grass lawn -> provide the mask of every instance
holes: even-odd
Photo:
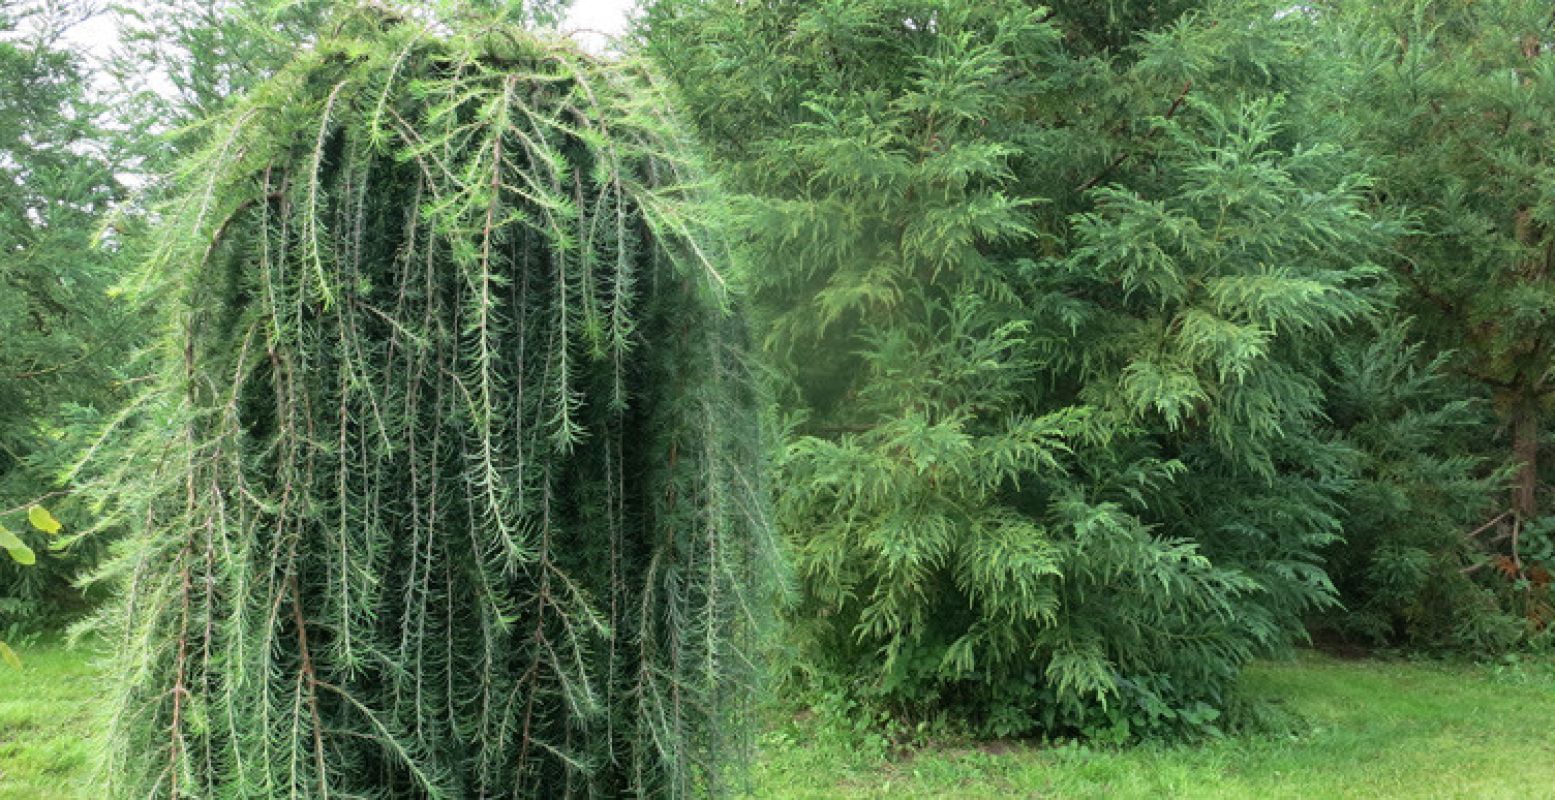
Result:
[[[1280,699],[1307,723],[1300,735],[1232,738],[1194,747],[1147,746],[1121,750],[1075,748],[1041,749],[1019,744],[941,747],[904,758],[889,757],[855,736],[841,742],[811,722],[792,722],[766,734],[752,794],[755,798],[958,798],[1301,798],[1555,798],[1555,663],[1544,661],[1496,667],[1386,661],[1341,661],[1309,653],[1293,661],[1260,664],[1247,677],[1250,692]],[[26,664],[21,674],[0,665],[0,800],[95,800],[92,757],[101,738],[102,686],[86,655],[49,644],[18,648]]]
[[[73,800],[102,797],[93,787],[95,749],[102,738],[105,690],[89,655],[79,650],[71,651],[54,644],[27,646],[12,642],[24,663],[20,672],[0,663],[0,800]]]
[[[825,732],[801,722],[767,734],[753,798],[888,798],[892,800],[1006,798],[1287,798],[1305,800],[1336,798],[1518,798],[1555,798],[1555,662],[1490,667],[1392,661],[1343,661],[1308,653],[1294,661],[1259,664],[1246,675],[1250,692],[1280,700],[1306,722],[1300,735],[1230,738],[1192,747],[1145,746],[1119,750],[1079,748],[1041,749],[1024,745],[944,747],[897,760],[880,756],[877,748],[822,743]]]

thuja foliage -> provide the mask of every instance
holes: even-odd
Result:
[[[777,520],[794,547],[801,600],[793,615],[799,643],[820,682],[911,719],[954,718],[990,734],[1081,733],[1110,738],[1214,730],[1224,725],[1241,665],[1301,634],[1301,615],[1333,599],[1319,551],[1336,537],[1350,450],[1322,434],[1322,353],[1380,302],[1370,258],[1388,227],[1363,211],[1366,185],[1350,156],[1321,137],[1300,93],[1323,63],[1305,55],[1311,22],[1269,4],[1107,3],[954,2],[661,0],[648,15],[648,39],[740,200],[755,323],[791,428],[781,451]]]
[[[183,200],[167,211],[159,249],[139,280],[169,320],[153,390],[136,402],[127,465],[105,479],[136,533],[109,570],[127,595],[104,619],[121,653],[110,771],[120,795],[140,797],[436,797],[699,796],[726,791],[743,750],[750,647],[767,558],[754,400],[724,284],[722,251],[665,105],[640,68],[599,63],[570,46],[503,25],[447,28],[363,11],[340,20],[336,31],[214,122],[208,148],[185,167]]]

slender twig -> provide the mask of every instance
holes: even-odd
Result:
[[[1124,150],[1116,155],[1105,168],[1076,188],[1076,192],[1083,192],[1095,187],[1114,170],[1128,160],[1133,152],[1129,150]],[[1163,121],[1170,120],[1178,113],[1193,85],[1192,79],[1184,82],[1181,90],[1172,102],[1162,117]],[[1148,141],[1153,138],[1159,128],[1154,128],[1143,137],[1141,141]]]
[[[1495,525],[1514,512],[1510,509],[1503,512],[1474,530],[1464,536],[1471,539]]]
[[[301,676],[308,688],[315,762],[321,795],[324,799],[329,796],[322,735],[323,727],[318,701],[317,690],[319,685],[312,659],[307,636],[307,626],[301,610],[301,599],[295,573],[289,575],[289,586],[292,599],[293,616],[301,662]]]

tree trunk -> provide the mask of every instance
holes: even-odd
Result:
[[[1538,460],[1539,410],[1536,401],[1524,398],[1514,406],[1511,419],[1513,455],[1517,465],[1513,487],[1512,508],[1521,520],[1528,521],[1538,516]]]

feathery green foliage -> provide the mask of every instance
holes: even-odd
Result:
[[[136,402],[127,465],[103,481],[136,534],[107,572],[127,593],[103,621],[123,642],[110,772],[121,795],[141,797],[687,797],[725,792],[742,756],[751,646],[768,565],[755,399],[724,283],[724,251],[664,101],[638,67],[598,63],[570,46],[506,26],[441,27],[363,11],[228,111],[180,179],[186,190],[160,230],[161,244],[141,280],[169,321],[154,389]]]
[[[1552,395],[1550,380],[1555,348],[1550,309],[1555,303],[1555,282],[1549,274],[1554,209],[1547,188],[1551,166],[1546,135],[1555,116],[1555,89],[1549,52],[1552,22],[1548,4],[1515,0],[1467,4],[1421,0],[1379,8],[1341,4],[1325,18],[1334,38],[1326,45],[1347,55],[1347,69],[1331,84],[1336,97],[1342,94],[1354,137],[1374,161],[1380,200],[1407,210],[1414,218],[1414,230],[1399,242],[1392,266],[1407,290],[1403,298],[1434,347],[1455,352],[1453,368],[1483,387],[1506,426],[1515,461],[1525,464],[1514,504],[1526,523],[1541,512],[1536,490],[1538,445]]]
[[[329,34],[330,23],[341,3],[330,0],[160,0],[156,3],[116,4],[112,7],[119,29],[119,42],[109,66],[122,100],[129,101],[136,118],[125,121],[142,124],[141,134],[167,131],[170,126],[189,124],[199,131],[202,121],[235,103],[243,94],[290,62],[298,50]],[[569,0],[433,0],[429,2],[377,1],[379,7],[426,18],[477,24],[499,19],[512,23],[552,22]],[[182,143],[178,138],[151,135],[141,143],[158,146],[162,155],[176,157]]]
[[[1337,498],[1345,483],[1343,451],[1319,436],[1323,394],[1317,356],[1378,303],[1369,255],[1383,239],[1383,226],[1363,211],[1365,183],[1343,151],[1300,128],[1297,91],[1321,65],[1303,53],[1309,22],[1265,4],[1112,3],[1101,17],[1093,4],[854,1],[741,3],[730,0],[660,0],[648,17],[648,39],[742,202],[753,313],[792,428],[781,457],[777,520],[793,544],[802,600],[791,616],[822,679],[913,718],[952,713],[986,734],[1081,733],[1113,738],[1219,728],[1241,665],[1301,633],[1301,615],[1333,598],[1318,553],[1338,533]]]

